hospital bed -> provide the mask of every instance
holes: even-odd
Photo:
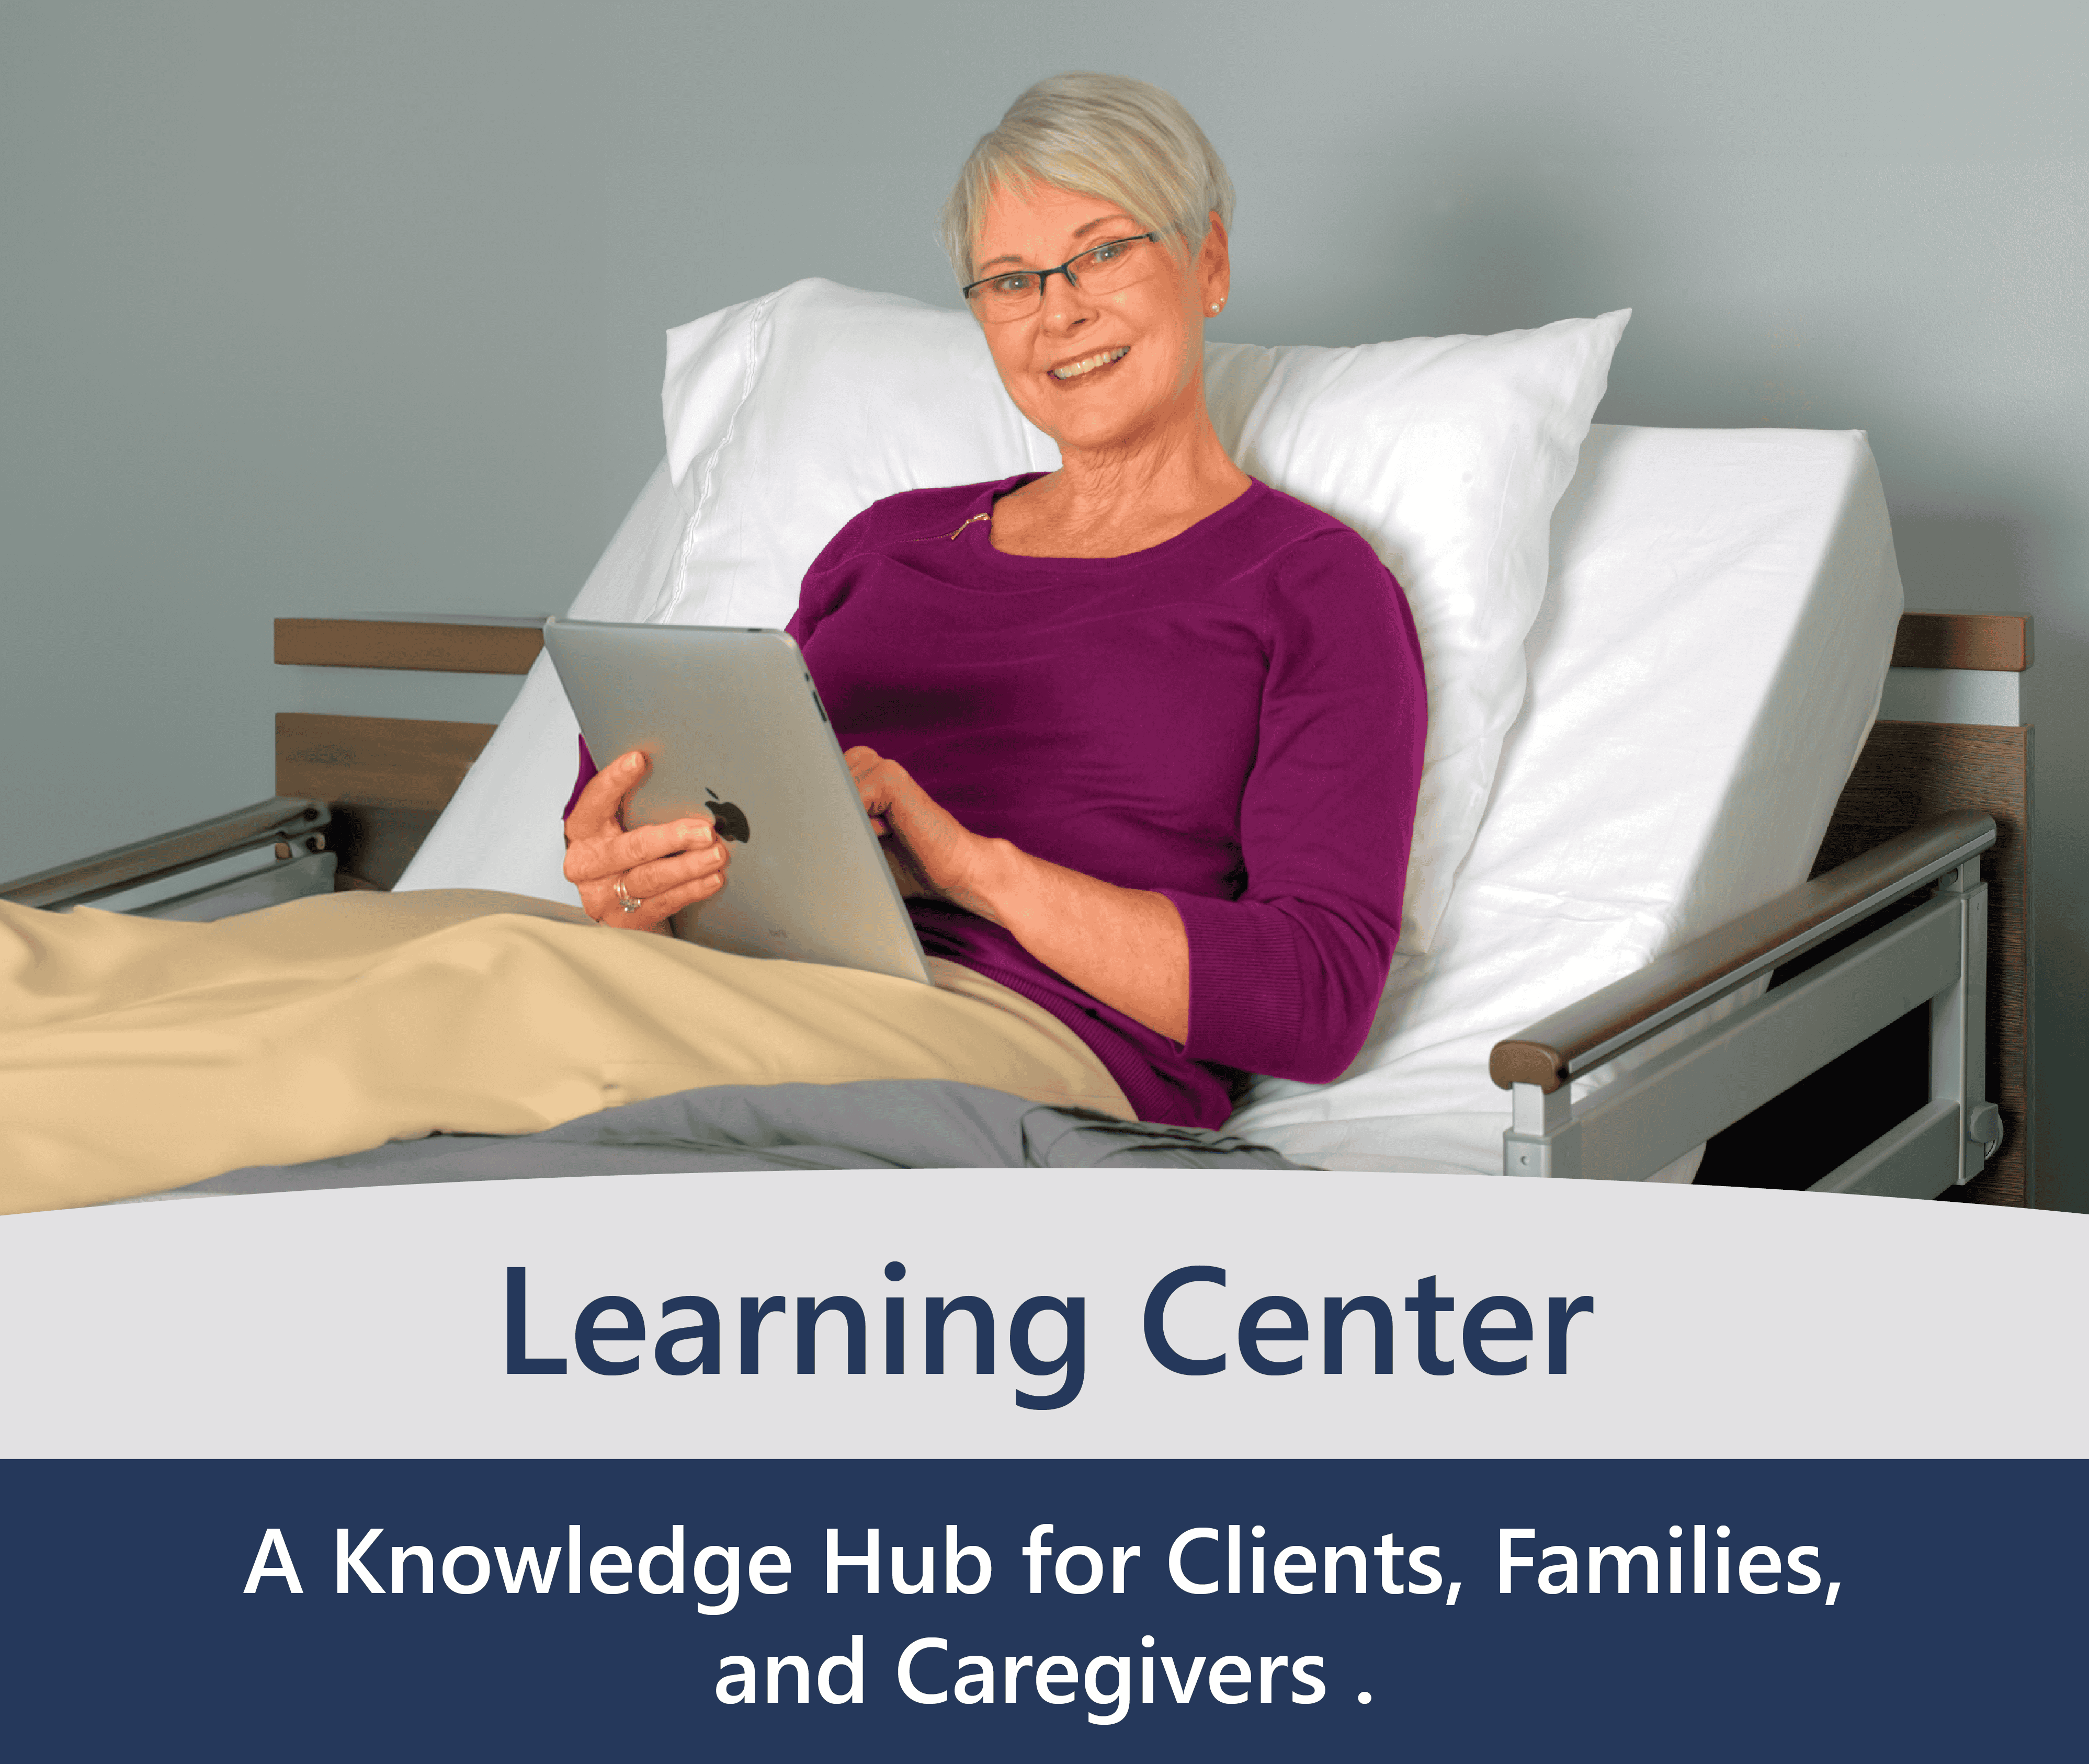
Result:
[[[1589,427],[1551,519],[1549,580],[1522,650],[1529,683],[1432,939],[1397,964],[1371,1041],[1349,1075],[1325,1087],[1254,1079],[1229,1129],[1315,1167],[1722,1182],[2030,1204],[2028,851],[2031,742],[2017,688],[2031,655],[2026,620],[1902,612],[1882,492],[1862,436],[1787,431],[1664,431]],[[345,888],[459,884],[556,894],[555,812],[572,779],[572,724],[540,655],[539,620],[405,616],[278,620],[275,659],[290,667],[525,676],[503,724],[285,713],[277,721],[276,800],[215,829],[245,871],[197,891],[173,861],[212,836],[203,828],[0,890],[36,905],[130,893],[131,910],[208,915],[211,888]],[[663,594],[693,483],[711,466],[692,448],[678,486],[671,345],[670,453],[575,607],[594,616],[674,616]],[[590,599],[618,569],[656,597],[636,612]],[[706,622],[780,623],[774,611],[713,607]],[[1208,363],[1222,429],[1230,363]],[[487,849],[511,837],[532,852],[487,865]],[[751,421],[743,393],[723,432]],[[839,524],[816,509],[809,532]]]
[[[1860,1187],[1838,1155],[1854,1121],[1893,1142],[1930,1141],[1911,1187],[1923,1189],[1961,1114],[1996,1144],[1991,1155],[1928,1191],[1993,1204],[2027,1205],[2031,1199],[2028,854],[2031,730],[2018,720],[2017,680],[2031,661],[2028,620],[1989,615],[1910,613],[1899,620],[1884,707],[1911,714],[1877,719],[1838,799],[1808,884],[1659,957],[1604,993],[1569,1002],[1488,1049],[1491,1078],[1514,1088],[1506,1157],[1512,1174],[1594,1176],[1624,1161],[1611,1140],[1637,1131],[1628,1109],[1661,1110],[1670,1140],[1710,1140],[1701,1180],[1761,1179],[1766,1167],[1791,1186]],[[36,904],[84,899],[135,910],[214,916],[328,888],[388,888],[397,878],[495,730],[491,723],[287,713],[276,718],[276,800],[10,886],[6,895]],[[524,676],[541,648],[538,618],[279,618],[274,629],[277,663],[327,668]],[[1632,1041],[1701,1013],[1767,972],[1795,969],[1811,955],[1818,964],[1765,995],[1756,1032],[1782,1062],[1734,1045],[1738,1024],[1729,1017],[1627,1087],[1599,1088],[1576,1114],[1574,1079]],[[1843,1007],[1813,998],[1825,955],[1872,973],[1842,984],[1855,998]],[[1901,1009],[1907,989],[1935,982],[1937,1005]],[[1809,1044],[1787,1032],[1792,1019],[1828,1019]],[[202,869],[213,857],[242,870],[229,878]],[[1914,1107],[1887,1119],[1912,1084]]]

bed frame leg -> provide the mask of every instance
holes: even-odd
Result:
[[[1572,1081],[1547,1093],[1535,1084],[1517,1083],[1512,1086],[1512,1126],[1503,1139],[1503,1170],[1507,1175],[1555,1178],[1581,1175],[1580,1133],[1572,1115]]]
[[[1978,1175],[2001,1140],[1999,1112],[1985,1099],[1986,1063],[1984,1043],[1988,931],[1988,889],[1981,879],[1978,858],[1966,862],[1941,878],[1938,893],[1963,900],[1959,985],[1931,1002],[1930,1094],[1932,1102],[1948,1101],[1956,1105],[1962,1126],[1958,1139],[1954,1183],[1962,1185]]]

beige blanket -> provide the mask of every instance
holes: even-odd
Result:
[[[0,1212],[76,1205],[157,1191],[231,1169],[333,1156],[437,1131],[527,1134],[613,1105],[711,1084],[924,1078],[969,1081],[1041,1101],[1133,1114],[1108,1072],[1076,1036],[1037,1006],[956,965],[931,960],[934,987],[839,968],[729,956],[663,938],[604,930],[577,911],[525,897],[465,891],[321,896],[211,924],[172,923],[84,910],[59,915],[0,903]]]

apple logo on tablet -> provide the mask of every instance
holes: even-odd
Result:
[[[723,839],[745,843],[750,843],[751,831],[748,820],[743,810],[731,802],[718,800],[715,791],[707,785],[706,807],[710,811],[718,835]]]

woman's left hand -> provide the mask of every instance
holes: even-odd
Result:
[[[984,876],[1001,843],[972,833],[932,799],[899,762],[883,758],[868,746],[856,746],[843,755],[873,828],[920,884],[920,893],[945,899],[996,923],[1002,922],[983,889]]]

